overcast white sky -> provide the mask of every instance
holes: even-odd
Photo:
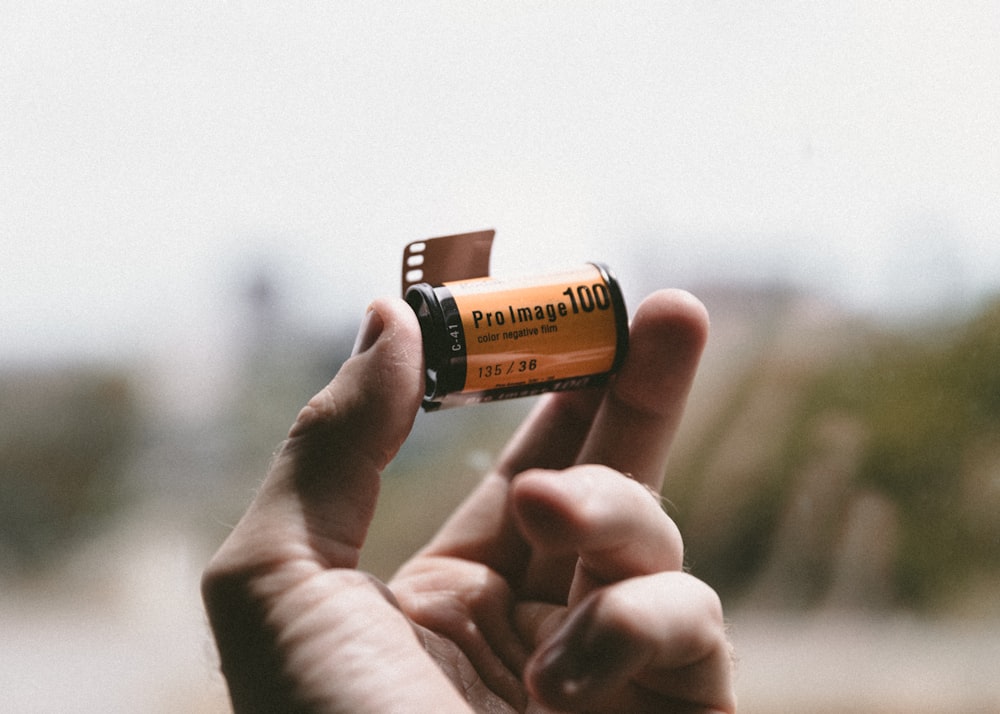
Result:
[[[0,2],[0,360],[72,354],[126,358],[186,343],[209,345],[229,333],[240,279],[267,264],[286,282],[287,296],[316,324],[354,321],[373,296],[397,292],[401,247],[412,239],[495,226],[495,273],[606,259],[626,282],[631,272],[661,275],[663,284],[786,277],[874,311],[924,308],[942,300],[967,300],[1000,285],[1000,4],[993,2],[510,3],[260,3],[216,0],[164,2]]]

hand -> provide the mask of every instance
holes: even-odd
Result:
[[[705,309],[686,293],[667,291],[653,295],[639,307],[631,328],[629,357],[606,390],[546,395],[516,434],[494,468],[436,536],[386,585],[355,569],[377,498],[380,473],[408,436],[423,392],[421,340],[412,310],[402,301],[377,301],[368,313],[352,358],[299,415],[252,505],[206,568],[203,592],[236,712],[291,711],[316,712],[623,711],[734,712],[730,654],[718,598],[710,588],[683,572],[680,534],[658,504],[668,448],[677,427],[707,333]]]

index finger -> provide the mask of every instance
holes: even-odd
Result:
[[[597,412],[576,463],[598,463],[630,475],[659,492],[663,482],[668,451],[676,433],[708,334],[708,315],[703,305],[689,293],[678,290],[665,290],[653,294],[640,305],[630,329],[630,351],[623,367],[612,383]]]
[[[629,353],[622,368],[604,392],[563,393],[552,395],[535,410],[517,433],[498,463],[497,472],[508,478],[530,468],[564,468],[574,464],[598,463],[629,474],[658,491],[662,483],[668,449],[676,432],[708,333],[708,315],[702,304],[689,293],[679,290],[664,290],[653,294],[640,304],[631,325]]]

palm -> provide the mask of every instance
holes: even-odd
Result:
[[[521,675],[539,637],[539,621],[542,613],[560,621],[566,606],[576,555],[565,555],[557,559],[546,556],[542,549],[529,544],[515,525],[511,513],[495,491],[506,493],[503,482],[486,483],[442,532],[423,552],[411,559],[389,583],[401,609],[419,629],[429,650],[435,653],[455,685],[468,696],[477,711],[525,711],[529,697]],[[541,562],[548,561],[544,579],[533,576]],[[471,519],[478,521],[479,529],[466,529]],[[496,514],[494,518],[482,520],[485,512]]]
[[[516,633],[510,614],[517,609],[518,599],[505,579],[487,566],[456,558],[426,556],[416,558],[390,584],[403,612],[416,625],[424,646],[456,687],[464,693],[476,711],[525,711],[528,698],[521,676],[529,652]]]

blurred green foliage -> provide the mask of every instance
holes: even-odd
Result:
[[[73,539],[88,535],[115,513],[128,498],[125,482],[128,460],[135,446],[137,403],[127,376],[115,370],[69,369],[10,371],[0,375],[0,506],[0,568],[22,572],[42,567]]]
[[[768,348],[725,399],[728,406],[698,440],[692,456],[673,465],[668,481],[671,511],[684,532],[692,569],[728,597],[767,607],[811,607],[824,604],[840,580],[857,589],[851,605],[940,609],[954,606],[968,589],[1000,583],[1000,303],[998,299],[964,322],[896,332],[854,324],[836,326],[832,357],[807,360]],[[769,410],[751,406],[776,391],[785,394]],[[728,451],[737,455],[720,465],[719,453]],[[751,456],[764,447],[764,457]]]
[[[998,300],[966,324],[925,335],[919,340],[889,340],[858,364],[848,364],[828,376],[822,391],[832,403],[858,414],[869,431],[868,443],[858,476],[859,482],[887,495],[898,507],[902,535],[895,571],[895,582],[899,598],[907,605],[926,606],[940,604],[978,573],[1000,571],[1000,466],[1000,304]],[[986,515],[979,512],[984,504],[991,503]]]

